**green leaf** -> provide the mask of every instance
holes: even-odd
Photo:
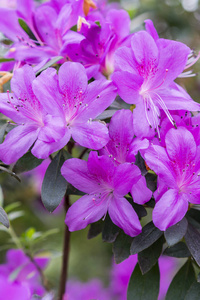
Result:
[[[148,172],[145,176],[146,180],[147,186],[152,192],[156,192],[155,191],[157,187],[157,176],[154,174],[152,174]]]
[[[147,273],[156,263],[161,254],[164,241],[163,235],[161,238],[160,238],[154,243],[149,247],[142,251],[138,254],[138,262],[141,270],[143,275],[144,274]]]
[[[7,122],[3,124],[0,128],[0,145],[2,143],[4,139],[4,135],[5,135],[8,124]]]
[[[199,300],[200,298],[200,283],[199,283],[195,281],[191,286],[186,295],[184,299],[185,300]]]
[[[23,30],[27,33],[30,38],[31,39],[37,41],[37,39],[30,28],[27,24],[23,19],[19,18],[18,20],[19,24]]]
[[[191,256],[191,254],[186,245],[184,242],[180,242],[175,245],[171,247],[164,249],[166,250],[162,253],[165,255],[172,257],[183,258]]]
[[[187,230],[188,224],[186,217],[185,219],[184,217],[181,221],[172,226],[167,229],[164,233],[165,238],[169,246],[172,246],[178,243],[184,236]]]
[[[41,69],[36,72],[36,76],[37,76],[43,71],[55,64],[62,59],[63,59],[63,56],[57,56],[53,58],[46,63]]]
[[[91,239],[95,237],[101,233],[102,232],[103,224],[102,220],[99,221],[91,224],[90,225],[90,226],[87,237],[89,239]]]
[[[187,212],[186,216],[188,220],[192,225],[198,229],[200,229],[200,210],[194,209],[193,208],[191,209]]]
[[[6,213],[2,207],[0,207],[0,221],[5,227],[9,228],[9,221],[8,217]]]
[[[8,218],[11,222],[12,221],[24,215],[24,211],[15,211],[17,212],[12,212],[8,214]]]
[[[115,240],[119,232],[119,227],[118,227],[114,224],[113,223],[110,218],[108,214],[107,214],[105,219],[102,233],[102,239],[104,242],[113,243]]]
[[[200,272],[197,277],[197,282],[200,283]]]
[[[4,201],[4,197],[2,188],[0,185],[0,206],[3,206]]]
[[[39,159],[37,158],[29,151],[19,159],[16,163],[13,168],[13,172],[17,174],[32,170],[33,169],[40,165],[43,161],[43,159]]]
[[[145,162],[140,153],[139,151],[136,156],[136,160],[135,163],[139,168],[140,169],[143,176],[147,174],[148,172],[145,165]]]
[[[198,230],[189,223],[188,226],[188,228],[185,236],[185,240],[189,250],[195,260],[200,267],[200,234]]]
[[[66,193],[68,195],[82,195],[80,196],[85,195],[85,193],[81,191],[80,191],[70,184],[68,182]]]
[[[158,263],[149,271],[149,272],[144,275],[141,273],[139,265],[137,264],[131,276],[129,283],[127,294],[127,300],[156,300],[158,299],[159,289],[159,277],[160,279]],[[178,297],[177,300],[179,300]]]
[[[113,250],[115,262],[118,263],[116,264],[120,263],[126,259],[130,256],[130,247],[133,240],[133,238],[127,235],[121,230],[120,230],[119,234],[116,239],[113,245]]]
[[[143,227],[142,232],[142,233],[135,237],[131,245],[131,250],[130,248],[131,254],[135,254],[138,253],[152,245],[152,244],[162,236],[162,234],[164,233],[154,226],[153,222],[151,222],[149,223]]]
[[[191,286],[195,279],[195,273],[191,262],[190,259],[189,259],[178,272],[173,279],[169,288],[166,296],[166,300],[176,300],[174,299],[180,300],[184,300],[185,298],[186,293],[188,292]],[[192,297],[191,300],[193,300]]]
[[[67,186],[67,182],[63,176],[62,177],[61,172],[60,170],[65,160],[61,150],[54,158],[48,167],[46,172],[44,178],[42,186],[41,195],[42,201],[44,205],[48,211],[53,212],[55,209],[61,202],[65,194]]]
[[[10,170],[2,166],[0,166],[0,170],[6,173],[7,173],[15,178],[20,182],[21,182],[20,178],[13,172]]]
[[[17,201],[19,202],[15,202],[10,204],[6,206],[5,205],[5,209],[6,213],[8,213],[18,207],[21,206],[21,202]]]
[[[0,63],[7,62],[14,61],[14,58],[0,58]]]

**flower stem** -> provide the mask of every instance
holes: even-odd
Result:
[[[62,300],[64,295],[66,292],[67,273],[68,268],[69,252],[70,237],[70,233],[67,225],[65,223],[64,241],[63,250],[62,267],[60,281],[60,286],[59,291],[58,300]],[[68,195],[65,195],[65,201],[64,203],[66,214],[70,206],[69,197]]]

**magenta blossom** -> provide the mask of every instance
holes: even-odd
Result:
[[[14,42],[6,55],[7,58],[13,58],[18,62],[17,66],[23,65],[24,63],[33,64],[45,63],[49,59],[59,55],[66,57],[66,45],[75,40],[77,41],[83,37],[76,32],[70,30],[71,27],[77,24],[79,14],[82,1],[71,1],[71,3],[64,1],[59,9],[57,3],[47,3],[36,6],[33,0],[23,0],[17,1],[17,5],[15,10],[7,8],[0,8],[0,29],[4,34],[6,36]],[[20,26],[18,22],[19,18],[23,19],[28,25],[35,37],[36,38],[30,38]],[[6,68],[6,64],[3,64],[2,69]]]
[[[91,121],[100,114],[114,101],[116,94],[116,89],[112,82],[104,79],[92,82],[88,86],[88,81],[85,69],[80,63],[67,62],[61,66],[57,75],[56,70],[52,68],[46,70],[34,80],[33,89],[35,94],[46,110],[53,116],[62,120],[61,125],[64,124],[64,137],[59,140],[60,148],[66,145],[72,135],[74,140],[82,146],[96,150],[99,149],[106,144],[109,138],[107,128],[104,123],[97,121]],[[37,146],[37,154],[43,151],[48,152],[50,147],[50,143],[41,140]]]
[[[51,67],[36,78],[32,68],[27,65],[16,71],[11,82],[11,86],[13,94],[8,93],[0,94],[0,111],[19,125],[9,132],[6,137],[4,142],[0,146],[0,159],[5,163],[9,164],[15,161],[28,151],[35,141],[35,143],[31,151],[37,158],[46,158],[52,153],[64,147],[72,136],[76,142],[83,146],[91,148],[96,150],[104,146],[108,140],[108,131],[105,124],[91,120],[104,111],[114,99],[116,94],[116,89],[112,83],[106,80],[96,81],[88,85],[87,77],[84,67],[80,64],[68,62],[62,65],[57,76],[56,70]]]
[[[195,111],[199,110],[199,104],[194,102],[186,92],[180,87],[174,83],[174,79],[176,79],[184,69],[186,65],[188,57],[191,51],[187,46],[179,42],[162,39],[159,39],[156,31],[151,20],[146,20],[147,31],[140,31],[134,34],[131,40],[131,47],[122,47],[116,51],[115,62],[115,71],[112,78],[118,88],[119,94],[125,102],[137,105],[133,112],[133,116],[134,128],[136,136],[152,137],[157,131],[159,135],[160,110],[164,111],[173,125],[176,125],[169,111],[172,110],[186,109],[191,111]]]
[[[135,236],[139,234],[142,228],[137,215],[129,202],[123,197],[128,193],[135,182],[137,182],[141,175],[139,170],[135,165],[128,163],[120,164],[119,166],[115,166],[108,156],[98,156],[96,152],[91,152],[89,155],[88,162],[75,158],[67,160],[60,171],[67,181],[80,190],[89,194],[82,197],[69,208],[66,218],[66,223],[71,231],[79,230],[84,228],[89,224],[97,221],[105,216],[108,211],[110,217],[114,224],[123,229],[125,233],[131,236]]]
[[[10,288],[10,291],[16,292],[16,296],[21,295],[17,298],[8,298],[11,299],[22,300],[20,299],[28,300],[31,295],[36,294],[42,296],[44,295],[45,291],[40,282],[40,274],[35,266],[30,260],[21,250],[12,249],[7,252],[7,263],[0,265],[0,293],[1,297],[4,291],[6,300],[8,295],[6,293],[7,289]],[[45,268],[48,262],[48,257],[35,257],[36,262],[41,269]],[[2,282],[4,282],[4,285],[1,285]]]
[[[113,72],[114,68],[114,51],[120,47],[127,44],[129,39],[130,25],[130,20],[129,16],[127,12],[123,10],[110,9],[107,13],[105,17],[99,12],[94,13],[88,15],[86,20],[82,18],[82,23],[80,33],[84,39],[80,40],[74,41],[74,43],[69,43],[66,49],[69,57],[72,61],[76,61],[81,63],[85,66],[89,78],[97,76],[98,72],[101,72],[107,75],[109,75]],[[95,21],[100,21],[100,26],[95,23]]]
[[[193,136],[185,127],[180,127],[177,129],[171,128],[166,135],[165,139],[166,149],[160,146],[152,145],[145,154],[145,159],[148,165],[158,176],[159,188],[155,197],[157,202],[153,211],[153,222],[160,230],[164,230],[180,221],[185,215],[188,209],[188,202],[196,204],[200,204],[200,183],[199,179],[200,171],[200,166],[199,161],[200,153]]]
[[[110,139],[106,146],[100,151],[100,154],[104,154],[109,156],[113,160],[116,165],[122,164],[128,162],[135,163],[135,157],[140,149],[147,149],[149,145],[149,141],[146,139],[141,139],[133,136],[135,135],[133,125],[133,115],[131,111],[122,109],[122,110],[116,112],[111,119],[109,126],[109,135]],[[141,176],[137,183],[134,183],[131,192],[134,202],[139,204],[143,204],[150,200],[153,193],[147,188],[146,183],[145,177]]]
[[[64,296],[63,300],[89,300],[94,299],[107,300],[111,300],[110,295],[106,289],[103,286],[100,280],[96,279],[92,279],[92,280],[86,283],[77,281],[75,280],[70,280],[68,281],[66,289],[67,291]]]
[[[62,120],[58,117],[53,117],[46,112],[32,90],[32,86],[35,76],[33,69],[27,65],[22,68],[17,70],[16,70],[11,83],[11,88],[14,93],[4,93],[0,94],[0,112],[4,114],[11,119],[18,125],[8,133],[4,141],[0,146],[0,159],[7,164],[13,163],[26,153],[36,140],[36,142],[32,149],[32,153],[39,157],[48,157],[49,153],[42,151],[36,152],[35,150],[40,139],[50,144],[51,149],[51,153],[59,149],[59,147],[54,148],[65,133],[64,125],[62,124]]]

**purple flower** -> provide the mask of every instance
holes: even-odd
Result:
[[[124,197],[131,189],[134,183],[138,181],[139,177],[141,176],[140,171],[135,165],[128,163],[120,164],[119,166],[115,166],[108,156],[104,156],[98,157],[97,152],[91,152],[89,155],[88,162],[75,158],[67,160],[60,171],[67,181],[80,190],[89,194],[82,197],[70,207],[66,216],[66,223],[71,231],[79,230],[84,228],[89,224],[97,221],[105,216],[108,211],[110,217],[114,224],[123,229],[125,233],[131,236],[137,236],[141,231],[141,226],[137,215],[128,201]]]
[[[42,157],[48,157],[49,153],[42,149],[39,153],[36,153],[35,149],[37,149],[37,144],[41,140],[46,142],[50,145],[51,153],[63,147],[64,145],[59,148],[59,141],[65,133],[64,125],[61,118],[48,115],[35,95],[33,91],[32,86],[35,76],[33,69],[27,65],[22,68],[17,70],[16,70],[11,83],[11,88],[14,93],[4,93],[0,94],[0,112],[4,114],[11,119],[18,125],[8,133],[4,141],[0,146],[0,159],[7,164],[13,163],[26,153],[36,140],[36,142],[31,151],[37,156]]]
[[[92,279],[92,280],[86,283],[80,282],[76,280],[70,280],[68,281],[66,290],[67,290],[66,294],[64,296],[63,300],[71,300],[69,299],[78,300],[87,300],[94,299],[107,300],[111,300],[110,295],[106,289],[103,286],[100,280],[96,279]]]
[[[39,275],[38,271],[35,266],[30,260],[21,250],[12,249],[7,252],[7,263],[0,265],[0,294],[5,293],[6,297],[7,296],[6,292],[9,287],[13,293],[16,292],[17,297],[19,294],[22,298],[18,297],[17,300],[25,299],[26,300],[33,294],[37,294],[41,296],[43,295],[45,291],[41,284],[39,280]],[[48,262],[48,258],[44,257],[39,257],[34,259],[39,267],[43,269],[45,268]],[[4,285],[2,287],[1,282],[4,282]],[[15,275],[13,280],[12,278],[14,274]],[[8,298],[11,299],[16,299],[14,298]]]
[[[50,68],[36,78],[32,68],[26,65],[22,68],[17,70],[11,82],[11,87],[13,94],[5,93],[0,95],[0,111],[19,125],[9,132],[6,137],[4,142],[0,146],[0,159],[5,163],[9,164],[15,161],[28,151],[34,142],[35,143],[31,151],[37,158],[46,158],[52,153],[64,147],[68,142],[71,136],[81,145],[89,148],[98,149],[104,146],[108,140],[108,131],[105,124],[95,121],[90,121],[104,111],[114,99],[116,94],[116,89],[110,81],[103,80],[94,82],[88,85],[87,77],[84,67],[79,64],[69,62],[62,65],[57,76],[56,69]]]
[[[94,13],[88,15],[87,19],[82,19],[83,21],[80,32],[84,38],[78,41],[74,41],[74,43],[69,43],[66,49],[69,57],[72,61],[76,61],[81,63],[85,66],[89,78],[96,76],[99,71],[107,75],[112,74],[114,67],[114,54],[115,50],[121,46],[126,44],[129,37],[130,27],[130,19],[127,12],[123,10],[110,9],[107,13],[105,17],[99,12]],[[98,20],[100,23],[100,27],[94,22]]]
[[[34,92],[43,106],[50,114],[56,118],[61,118],[64,125],[65,132],[64,137],[60,139],[59,144],[63,147],[69,140],[72,135],[74,140],[82,146],[97,150],[104,146],[108,140],[108,130],[104,123],[97,121],[91,121],[100,114],[114,101],[116,94],[116,89],[112,82],[104,79],[92,82],[88,86],[88,81],[85,69],[81,64],[77,63],[67,62],[62,65],[59,70],[58,76],[55,69],[49,68],[34,80],[33,87]],[[51,145],[43,139],[39,141],[32,151],[38,158],[42,148],[46,152],[48,152]]]
[[[46,63],[47,60],[58,55],[67,56],[65,51],[67,43],[82,39],[81,35],[76,32],[70,30],[71,27],[77,23],[80,9],[76,9],[83,1],[76,1],[69,3],[63,3],[59,9],[57,3],[48,3],[42,4],[36,8],[34,3],[32,0],[26,1],[18,1],[16,10],[5,8],[0,8],[0,30],[10,39],[15,42],[6,55],[6,57],[15,59],[18,63],[18,65],[23,65],[24,63],[33,64]],[[28,36],[19,25],[18,18],[22,19],[27,23],[35,37],[36,41],[28,37]]]
[[[113,263],[111,274],[111,280],[110,289],[111,299],[120,300],[127,300],[127,290],[129,281],[132,273],[137,263],[137,255],[132,255],[127,259],[122,262],[123,263],[117,264]],[[158,299],[160,300],[164,300],[167,292],[167,290],[177,269],[178,265],[177,259],[170,257],[160,256],[158,261],[160,270],[160,287]]]
[[[104,154],[109,156],[113,160],[116,165],[122,164],[128,162],[135,163],[135,157],[139,150],[148,148],[150,142],[146,139],[141,139],[136,137],[134,138],[133,115],[131,111],[122,109],[122,110],[116,112],[111,119],[109,126],[109,135],[110,139],[106,146],[100,151],[100,154]],[[133,197],[134,202],[141,204],[145,203],[151,199],[152,193],[147,187],[145,178],[142,175],[139,180],[132,186],[131,193]]]
[[[177,129],[171,128],[166,135],[165,139],[166,149],[160,146],[152,145],[146,153],[145,155],[145,159],[149,167],[158,175],[159,187],[155,196],[157,202],[153,211],[153,222],[160,230],[164,230],[180,221],[185,215],[188,209],[188,202],[196,204],[200,204],[200,183],[199,179],[200,169],[199,159],[200,155],[199,148],[196,144],[193,135],[185,127],[180,127]]]
[[[112,78],[118,88],[119,94],[125,102],[132,104],[136,104],[136,108],[133,111],[134,128],[136,136],[152,137],[157,131],[159,135],[160,110],[164,111],[172,124],[176,125],[169,111],[174,110],[185,109],[193,111],[199,110],[199,104],[195,103],[183,89],[173,82],[180,74],[184,69],[189,55],[191,51],[187,46],[179,42],[161,39],[159,39],[156,31],[151,20],[146,20],[147,31],[140,31],[134,34],[131,40],[131,47],[122,47],[116,51],[115,60],[115,71]]]

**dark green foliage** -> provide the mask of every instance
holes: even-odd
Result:
[[[61,174],[60,170],[65,160],[61,150],[59,151],[50,164],[45,174],[43,182],[42,187],[41,193],[42,201],[44,205],[48,211],[53,212],[55,209],[61,202],[65,194],[67,186],[67,182]]]
[[[91,224],[90,225],[90,226],[87,237],[89,239],[91,239],[95,237],[101,233],[102,232],[103,224],[102,220],[99,221]]]
[[[119,232],[119,227],[118,227],[114,224],[113,223],[110,218],[108,214],[107,214],[104,222],[102,234],[102,239],[104,242],[113,243],[115,240]]]
[[[33,169],[40,165],[42,163],[43,159],[39,159],[37,158],[29,151],[19,159],[16,163],[13,168],[13,172],[15,172],[17,174],[32,170]]]
[[[189,257],[191,254],[186,245],[184,242],[180,242],[175,245],[171,247],[166,248],[164,252],[163,253],[163,254],[168,256],[180,258]]]
[[[147,273],[156,263],[161,254],[164,241],[164,237],[162,235],[158,240],[149,247],[142,251],[138,254],[138,262],[143,275],[144,274]]]
[[[130,250],[131,254],[136,254],[152,245],[152,244],[162,236],[162,234],[164,233],[154,226],[153,222],[151,222],[149,223],[143,227],[142,232],[141,234],[135,237],[131,245],[131,249]]]
[[[172,226],[167,229],[164,233],[165,238],[169,246],[172,246],[178,243],[184,236],[187,230],[188,224],[186,217],[185,219],[184,217],[181,221]]]
[[[194,281],[195,281],[195,275],[193,267],[191,262],[190,260],[190,258],[178,272],[175,276],[169,288],[167,293],[166,300],[176,300],[174,299],[180,300],[184,300],[186,295]],[[190,299],[193,300],[193,298]]]
[[[133,240],[133,238],[127,235],[121,230],[120,231],[113,245],[113,249],[114,257],[116,263],[120,263],[129,257],[130,253],[130,247]]]
[[[0,221],[5,227],[9,228],[9,222],[8,217],[6,213],[2,207],[0,207]]]
[[[193,257],[199,266],[200,266],[200,232],[189,223],[188,226],[188,228],[185,237],[186,243]]]
[[[142,275],[139,265],[137,264],[134,270],[130,279],[127,294],[127,300],[157,300],[159,292],[159,277],[160,279],[158,263],[149,271],[149,272],[144,275]]]

